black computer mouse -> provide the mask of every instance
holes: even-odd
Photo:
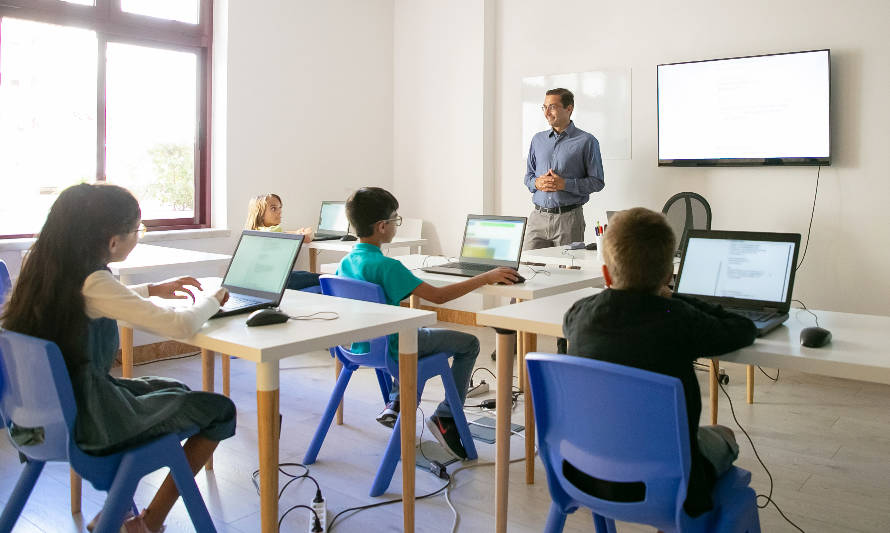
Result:
[[[349,234],[345,234],[347,235],[342,236],[340,240],[343,241],[353,241],[357,240],[357,237],[353,235]]]
[[[800,333],[800,341],[803,346],[816,348],[821,347],[827,344],[831,341],[832,336],[829,330],[819,327],[808,327],[802,329]]]
[[[588,243],[585,247],[586,250],[597,250],[597,243],[595,242],[590,242],[592,243]]]
[[[248,317],[245,324],[249,327],[283,323],[288,321],[290,317],[286,312],[276,308],[266,308],[252,312]]]
[[[522,276],[518,274],[517,274],[515,275],[519,278],[515,281],[513,281],[513,284],[519,284],[524,282],[527,280]],[[506,283],[500,282],[496,283],[499,285],[506,285]]]

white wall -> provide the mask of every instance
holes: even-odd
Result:
[[[524,162],[518,154],[521,131],[520,83],[522,76],[593,70],[604,67],[632,68],[632,160],[605,160],[606,190],[593,196],[585,211],[589,225],[608,210],[641,205],[660,210],[667,197],[684,189],[702,193],[713,207],[713,228],[801,232],[806,237],[817,171],[812,167],[700,169],[658,168],[656,153],[656,65],[661,63],[824,48],[832,49],[832,166],[822,169],[818,200],[806,262],[798,274],[794,295],[815,308],[854,312],[890,314],[890,250],[890,180],[885,154],[890,143],[890,104],[885,94],[890,82],[890,41],[886,36],[890,18],[890,4],[884,0],[861,0],[843,4],[827,0],[719,2],[705,0],[613,2],[578,0],[549,4],[528,0],[501,0],[497,6],[497,41],[496,168],[499,211],[503,214],[526,214],[531,209],[530,194],[522,185]]]
[[[466,214],[486,211],[486,196],[491,201],[492,161],[487,168],[483,147],[486,125],[483,102],[486,88],[484,65],[486,26],[492,23],[485,16],[488,1],[458,0],[445,3],[431,0],[395,0],[393,35],[394,60],[393,111],[394,193],[400,201],[400,215],[426,220],[423,236],[431,240],[424,252],[454,255],[459,251]]]

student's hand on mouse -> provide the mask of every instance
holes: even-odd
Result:
[[[311,227],[304,227],[293,231],[287,232],[290,233],[302,235],[304,236],[303,244],[309,244],[312,240],[313,231]]]
[[[487,284],[503,283],[511,285],[520,279],[517,271],[508,267],[500,267],[481,274],[485,277]]]
[[[214,293],[213,297],[216,298],[220,306],[223,306],[229,298],[229,293],[226,288],[221,287]]]
[[[189,286],[202,290],[200,282],[195,277],[186,276],[168,280],[155,284],[150,284],[148,291],[150,296],[155,296],[166,299],[183,299],[190,298],[194,303],[195,297],[192,291],[185,287]],[[186,294],[177,293],[182,292]]]

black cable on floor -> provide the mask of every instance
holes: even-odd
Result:
[[[756,495],[756,499],[763,498],[767,501],[762,505],[756,502],[756,506],[761,509],[766,507],[771,503],[785,520],[799,531],[805,533],[803,530],[787,517],[772,498],[774,483],[772,476],[762,459],[760,457],[749,434],[739,422],[735,413],[731,398],[723,386],[724,385],[717,383],[729,402],[730,410],[733,418],[736,424],[746,437],[751,446],[756,458],[763,468],[769,479],[769,492],[767,495],[759,494]]]

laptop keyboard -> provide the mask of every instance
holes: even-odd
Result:
[[[229,310],[242,308],[257,304],[258,302],[255,300],[248,299],[230,295],[229,299],[227,301],[223,307],[224,310]]]
[[[752,310],[738,309],[727,309],[731,312],[736,314],[741,315],[746,317],[753,321],[765,321],[777,315],[777,312],[767,311]]]
[[[467,271],[485,272],[494,269],[495,267],[491,265],[478,264],[474,263],[459,263],[449,263],[445,265],[441,265],[440,269],[441,268],[452,268]]]

